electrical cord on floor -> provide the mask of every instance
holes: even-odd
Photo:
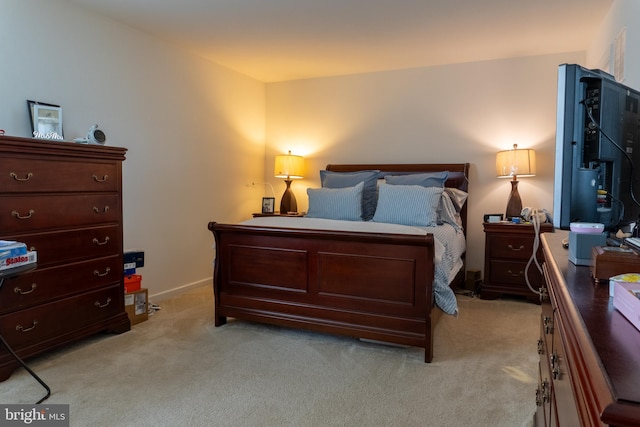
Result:
[[[41,404],[44,400],[48,399],[51,394],[51,390],[47,384],[31,369],[27,366],[23,360],[13,351],[4,338],[0,333],[0,340],[9,352],[21,365],[34,378],[47,390],[47,394],[34,404]]]
[[[148,315],[152,315],[156,312],[160,310],[161,310],[161,306],[158,305],[151,302],[149,302],[148,305],[148,311],[147,309]]]

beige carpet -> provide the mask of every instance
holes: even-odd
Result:
[[[29,366],[52,388],[52,395],[45,403],[70,403],[71,426],[424,426],[530,426],[533,417],[537,366],[536,340],[538,336],[539,306],[524,302],[504,300],[490,301],[459,297],[460,314],[458,318],[442,315],[436,328],[434,363],[424,364],[422,349],[386,346],[345,338],[231,320],[226,326],[213,327],[212,290],[206,286],[159,303],[163,309],[122,335],[102,335],[28,361]],[[19,369],[6,381],[0,384],[0,403],[33,403],[44,395],[44,389],[23,369]]]

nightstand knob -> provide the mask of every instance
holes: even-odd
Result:
[[[517,248],[515,248],[510,244],[509,243],[508,247],[510,250],[518,252],[523,250],[526,248],[522,245],[521,245]]]

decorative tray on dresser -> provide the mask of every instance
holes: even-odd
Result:
[[[538,352],[540,356],[539,378],[536,400],[538,407],[534,420],[536,426],[640,426],[640,332],[613,305],[613,298],[609,297],[609,283],[596,284],[592,277],[588,266],[577,266],[568,261],[568,253],[561,242],[569,235],[565,230],[554,233],[544,233],[541,238],[543,247],[545,279],[548,291],[542,302]]]
[[[37,250],[38,262],[36,270],[6,280],[0,291],[0,333],[22,359],[102,331],[121,333],[130,330],[130,323],[124,307],[122,197],[122,163],[125,158],[126,148],[82,144],[4,136],[0,136],[0,239],[24,242],[30,250]],[[0,380],[6,380],[19,365],[5,348],[0,348]]]

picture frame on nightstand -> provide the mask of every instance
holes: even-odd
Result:
[[[263,197],[262,200],[262,214],[274,214],[275,212],[275,198],[273,197]]]

